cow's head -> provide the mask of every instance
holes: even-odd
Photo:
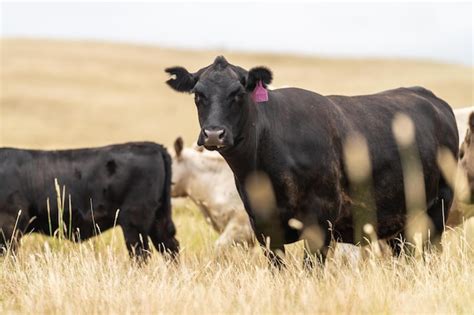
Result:
[[[168,68],[164,71],[175,77],[168,80],[167,84],[176,91],[182,92],[193,93],[195,97],[195,103],[197,107],[201,131],[197,140],[198,145],[204,145],[207,149],[212,150],[233,146],[240,139],[243,122],[249,106],[252,102],[250,96],[260,80],[264,88],[272,82],[272,74],[266,67],[256,67],[248,71],[240,67],[229,64],[224,57],[218,56],[212,64],[194,73],[189,73],[184,67],[176,67]]]
[[[471,203],[474,202],[474,112],[472,112],[469,117],[469,127],[466,133],[465,138],[462,144],[459,152],[460,156],[461,165],[466,172],[471,193]]]

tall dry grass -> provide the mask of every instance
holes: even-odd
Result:
[[[213,237],[202,222],[189,219],[182,208],[177,214],[178,231],[199,227],[195,233],[204,241],[196,246],[189,237],[181,238],[183,248],[180,265],[168,265],[159,255],[154,255],[149,264],[139,267],[130,263],[120,232],[116,231],[80,245],[65,242],[58,247],[57,241],[36,236],[27,238],[17,256],[0,260],[0,310],[4,313],[114,313],[219,314],[252,314],[349,313],[392,314],[422,313],[455,314],[469,313],[473,311],[474,251],[471,245],[474,237],[474,222],[469,222],[456,231],[447,232],[444,239],[445,251],[441,254],[430,254],[425,261],[413,258],[370,258],[360,261],[338,255],[328,259],[327,267],[322,272],[317,270],[311,275],[302,269],[302,244],[289,246],[288,267],[282,271],[272,271],[259,250],[246,251],[237,247],[223,253],[215,252],[212,245]]]

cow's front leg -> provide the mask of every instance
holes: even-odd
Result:
[[[0,213],[0,257],[9,254],[16,254],[17,251],[20,245],[20,240],[23,235],[23,233],[28,232],[28,226],[30,223],[30,217],[24,212],[12,209],[3,209],[2,213]],[[23,209],[27,209],[27,206],[24,206]]]
[[[281,246],[268,248],[264,246],[264,253],[269,262],[271,266],[276,268],[280,270],[285,267],[286,267],[285,260],[284,262],[285,249],[283,245],[281,245]]]
[[[269,262],[271,267],[275,267],[282,270],[286,265],[284,261],[285,250],[284,245],[284,235],[281,228],[274,230],[268,229],[268,225],[267,227],[268,233],[264,234],[260,234],[256,233],[257,239],[264,252],[265,257],[267,258]],[[274,226],[278,226],[276,223]]]
[[[302,238],[304,239],[304,250],[303,265],[304,269],[308,271],[312,271],[316,266],[323,268],[325,264],[326,259],[329,249],[331,239],[329,235],[329,231],[327,226],[315,224],[314,225],[310,225],[303,230]]]
[[[278,269],[283,269],[286,265],[284,261],[285,250],[283,242],[273,243],[271,237],[266,237],[262,233],[257,239],[263,251],[265,256],[268,260],[270,267],[275,267]]]
[[[5,228],[6,229],[0,229],[0,256],[14,255],[17,253],[20,243],[20,241],[22,234],[20,231],[16,230],[11,230],[11,231]]]
[[[313,251],[311,250],[305,245],[303,261],[303,266],[306,271],[312,271],[316,265],[318,268],[323,268],[325,264],[326,259],[329,249],[329,244],[328,244],[317,250]]]

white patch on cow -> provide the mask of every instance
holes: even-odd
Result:
[[[231,245],[234,243],[241,244],[254,244],[254,234],[250,224],[250,221],[235,186],[234,175],[223,158],[216,152],[207,151],[195,146],[194,148],[184,148],[178,158],[172,154],[173,158],[173,181],[172,197],[188,197],[196,203],[208,222],[210,222],[214,229],[221,234],[219,238],[216,242],[216,247],[223,247]]]
[[[468,121],[470,113],[474,111],[474,106],[471,106],[467,107],[454,109],[454,113],[456,121],[459,134],[459,143],[460,145],[463,141],[466,135],[466,133],[468,129]]]

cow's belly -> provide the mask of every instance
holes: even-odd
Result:
[[[404,229],[405,219],[405,215],[391,215],[383,218],[378,218],[377,223],[376,229],[377,239],[390,239],[399,235]],[[335,240],[338,242],[356,244],[355,239],[353,219],[352,217],[348,217],[338,221],[338,222],[334,227],[333,235]]]

